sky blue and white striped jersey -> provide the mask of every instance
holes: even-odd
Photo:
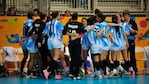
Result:
[[[132,28],[125,22],[120,22],[119,24],[124,27],[123,28],[122,27],[123,31],[122,33],[131,32]],[[123,43],[122,49],[126,49],[126,39],[123,33],[122,35],[122,39],[121,37],[122,45]]]
[[[93,25],[95,25],[97,29],[96,30],[96,34],[102,30],[105,30],[105,25],[102,23],[96,23]],[[99,44],[102,45],[102,39],[104,36],[104,32],[99,36],[97,37],[98,41]]]
[[[46,25],[44,31],[43,29],[43,34],[48,35],[48,38],[51,39],[55,39],[62,40],[62,32],[64,28],[61,22],[55,19],[51,21],[49,21]]]
[[[90,44],[92,45],[97,44],[98,44],[98,40],[96,36],[97,33],[99,28],[97,27],[99,26],[94,25],[92,25],[96,27],[92,30],[90,31],[89,31],[87,36]]]
[[[27,19],[24,23],[22,31],[22,35],[25,36],[26,36],[26,40],[22,42],[21,47],[22,45],[22,49],[27,49],[28,37],[28,32],[31,27],[32,29],[33,20],[31,19]]]
[[[86,32],[85,32],[83,37],[82,38],[81,42],[82,46],[82,48],[87,47],[91,46],[90,45],[89,38],[88,40],[88,35],[90,31]],[[91,26],[85,26],[84,29],[86,30]]]
[[[101,42],[102,42],[102,46],[103,50],[109,50],[111,46],[111,42],[109,38],[102,37]],[[104,36],[110,33],[110,29],[108,28],[107,27],[107,22],[103,21],[101,24],[103,25],[104,32],[103,33]]]
[[[92,30],[90,32],[89,30],[88,38],[91,45],[90,44],[90,48],[91,54],[95,54],[100,53],[102,52],[101,39],[102,35],[98,37],[96,36],[99,31],[101,31],[101,29],[98,23],[96,24],[92,25],[96,27]]]
[[[29,31],[30,30],[31,30],[33,22],[33,20],[31,19],[27,19],[24,23],[22,33],[23,36],[27,36],[26,35]],[[28,26],[29,29],[27,29]]]
[[[129,32],[133,29],[125,22],[123,22],[123,25],[126,31]]]
[[[122,47],[123,46],[122,39],[124,33],[124,29],[123,28],[119,28],[119,31],[116,31],[116,27],[111,26],[110,29],[111,32],[113,32],[113,36],[114,42],[112,42],[111,50],[120,50]]]

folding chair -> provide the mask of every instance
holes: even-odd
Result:
[[[145,74],[149,74],[149,46],[145,47],[144,48],[144,71],[143,71]]]
[[[4,60],[4,64],[6,69],[7,74],[5,75],[10,76],[16,75],[17,76],[19,72],[20,68],[20,64],[19,57],[18,56],[15,48],[7,46],[5,46],[4,48],[3,46],[3,51],[5,56],[6,56]]]

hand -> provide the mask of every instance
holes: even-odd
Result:
[[[33,34],[32,36],[33,38],[37,38],[38,35],[37,34]]]
[[[109,34],[107,34],[103,37],[108,38],[110,37]]]
[[[110,28],[110,25],[106,25],[107,28]]]
[[[78,38],[79,37],[71,37],[71,41],[72,41]]]
[[[37,44],[38,47],[41,47],[41,43],[39,41]]]
[[[119,25],[120,28],[123,28],[125,26]]]
[[[131,30],[131,33],[137,34],[139,32],[135,30]]]
[[[130,34],[129,32],[125,32],[126,37],[127,35],[131,35]]]
[[[26,37],[21,37],[21,42],[25,41],[26,39]]]
[[[74,34],[72,37],[71,35],[71,40],[76,40],[74,39],[80,38],[84,35],[83,34],[79,34],[78,33]]]

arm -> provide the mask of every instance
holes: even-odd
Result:
[[[21,42],[25,41],[26,40],[26,36],[22,35],[21,38]]]
[[[80,31],[82,33],[84,33],[92,30],[96,27],[94,26],[88,26],[88,28],[87,29],[81,28]]]
[[[113,32],[110,32],[109,35],[110,41],[113,42],[114,42],[113,36]]]
[[[96,37],[98,37],[105,31],[103,30],[99,31],[96,35]]]
[[[78,36],[79,34],[78,33],[74,34],[72,33],[66,32],[66,34],[72,37]]]
[[[75,34],[67,32],[67,36],[68,34],[70,36],[72,41],[78,38],[80,38],[80,35],[77,33]]]
[[[128,32],[124,33],[124,38],[126,41],[126,48],[130,47],[129,46],[128,40],[127,37],[128,34],[126,33]]]
[[[107,26],[117,26],[122,27],[118,24],[112,23],[107,23]]]
[[[130,34],[132,34],[136,35],[138,32],[136,30],[132,29],[130,32]]]
[[[94,26],[89,26],[89,28],[87,28],[86,32],[87,30],[87,32],[92,30],[96,27]]]

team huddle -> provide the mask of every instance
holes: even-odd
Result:
[[[90,16],[87,18],[82,18],[81,22],[77,21],[78,17],[78,13],[73,13],[69,21],[64,25],[60,22],[60,15],[58,12],[54,12],[50,15],[50,19],[47,19],[47,14],[40,14],[40,19],[32,20],[33,14],[28,12],[28,18],[25,22],[23,27],[22,40],[22,49],[24,54],[24,58],[21,64],[21,74],[23,77],[23,69],[29,52],[30,54],[30,59],[28,65],[27,77],[36,77],[42,74],[47,80],[50,76],[54,76],[56,80],[57,79],[61,79],[65,76],[70,76],[73,80],[77,80],[81,79],[82,75],[80,73],[82,72],[84,76],[94,77],[99,79],[116,76],[122,76],[126,71],[129,72],[131,77],[135,76],[137,69],[131,61],[128,54],[129,46],[132,46],[137,32],[137,27],[132,29],[132,23],[137,26],[134,20],[130,20],[130,18],[128,18],[130,15],[128,10],[124,11],[123,13],[124,21],[120,13],[116,13],[112,18],[111,22],[107,22],[105,19],[106,17],[99,9],[95,10],[95,15]],[[93,67],[91,71],[87,65],[87,59],[89,55],[92,62]],[[68,35],[68,44],[64,44],[62,40],[63,35]],[[122,53],[123,59],[124,64],[121,64],[120,59],[120,53]],[[71,55],[63,54],[67,52]],[[61,61],[61,64],[58,62]]]

